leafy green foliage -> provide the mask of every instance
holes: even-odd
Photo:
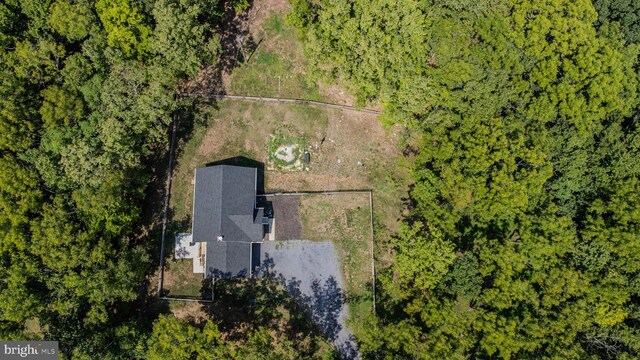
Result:
[[[597,14],[589,1],[408,2],[390,3],[385,1],[323,2],[295,1],[287,22],[297,27],[319,76],[347,78],[361,101],[379,99],[385,108],[385,119],[419,133],[422,142],[413,169],[411,226],[403,226],[391,245],[395,253],[393,264],[381,274],[385,298],[381,318],[362,341],[364,354],[376,358],[400,355],[411,358],[542,358],[637,357],[637,291],[639,231],[636,227],[638,170],[637,89],[637,46],[626,46],[615,25],[607,24],[594,28]]]
[[[153,332],[148,340],[148,352],[145,357],[149,359],[172,359],[176,360],[183,359],[254,359],[259,360],[292,359],[318,358],[306,356],[296,348],[291,340],[285,339],[274,339],[269,329],[262,327],[252,330],[246,331],[242,339],[234,340],[223,339],[217,325],[211,321],[207,321],[195,326],[171,316],[160,315],[153,325]],[[332,355],[326,359],[333,359]]]
[[[445,275],[440,283],[442,287],[441,291],[451,296],[459,296],[471,300],[475,299],[479,296],[483,284],[483,280],[479,271],[479,264],[477,258],[470,252],[455,258],[451,266],[451,270]]]
[[[609,113],[616,111],[626,113],[634,103],[637,82],[632,63],[625,58],[625,53],[621,51],[622,45],[605,38],[598,37],[592,24],[596,19],[597,15],[588,0],[566,2],[562,1],[552,2],[541,6],[540,2],[530,1],[521,2],[514,7],[512,15],[513,31],[510,37],[514,43],[534,65],[528,72],[529,82],[540,92],[529,103],[526,115],[546,123],[551,121],[571,124],[581,132],[592,133],[597,129],[597,124]],[[568,31],[558,31],[558,29],[568,29]],[[532,16],[534,10],[538,13]]]
[[[236,13],[240,13],[250,7],[250,3],[249,0],[233,0],[232,3],[232,5]]]
[[[421,229],[417,223],[411,228],[405,227],[400,231],[401,236],[397,239],[398,245],[402,247],[403,252],[399,253],[396,259],[396,263],[393,280],[389,285],[392,292],[395,292],[397,297],[404,298],[408,297],[413,293],[415,289],[419,289],[424,292],[432,291],[445,274],[455,258],[453,244],[445,241],[437,233],[431,234],[430,239],[420,235]],[[410,256],[412,259],[404,259],[403,256]]]
[[[161,151],[165,144],[167,126],[175,109],[174,88],[186,75],[194,75],[204,62],[211,62],[215,53],[203,51],[218,43],[205,19],[216,19],[195,3],[176,2],[172,8],[164,1],[142,4],[125,0],[76,1],[72,0],[39,1],[11,0],[0,4],[0,197],[0,333],[2,337],[18,339],[35,335],[25,332],[25,322],[36,318],[40,325],[38,336],[60,340],[64,357],[87,358],[140,358],[145,356],[146,340],[153,314],[139,313],[141,288],[150,269],[149,245],[138,230],[153,151]],[[162,39],[181,48],[160,51],[150,46],[150,39]]]
[[[56,2],[51,5],[49,23],[51,28],[71,41],[79,40],[85,38],[91,31],[91,27],[95,21],[88,4],[80,2],[73,4],[62,0]]]
[[[146,25],[147,21],[144,14],[135,4],[128,0],[99,0],[96,4],[96,10],[107,34],[107,43],[112,47],[122,51],[126,57],[136,56],[140,58],[145,55],[148,50],[148,41],[152,31],[151,27]]]
[[[621,31],[623,32],[628,42],[636,43],[640,43],[640,5],[637,1],[631,0],[594,0],[593,4],[599,15],[599,23],[615,22],[619,23]]]
[[[80,120],[83,114],[83,102],[77,95],[67,90],[56,85],[52,86],[42,91],[43,103],[40,109],[40,113],[43,122],[46,127],[53,127],[61,125],[69,126],[74,122]]]
[[[171,71],[180,76],[186,75],[191,76],[195,75],[202,61],[212,61],[219,45],[217,37],[210,38],[209,42],[205,42],[206,26],[198,22],[198,18],[203,16],[205,10],[202,5],[195,2],[183,1],[161,0],[156,2],[153,12],[156,23],[152,46],[163,66],[169,67]]]
[[[36,131],[38,123],[36,116],[37,112],[34,108],[35,100],[28,90],[28,86],[24,80],[18,78],[9,71],[3,71],[0,86],[0,149],[5,150],[17,151],[24,150],[32,146],[35,139]]]
[[[148,359],[208,359],[212,357],[222,359],[229,359],[233,358],[233,353],[227,344],[221,339],[221,335],[216,325],[212,322],[207,321],[202,329],[199,329],[179,320],[172,316],[162,316],[162,314],[154,325],[154,330],[149,342],[149,348]]]

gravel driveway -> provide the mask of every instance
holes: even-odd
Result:
[[[281,241],[265,242],[261,244],[261,258],[263,264],[279,277],[291,295],[307,307],[311,314],[312,319],[324,333],[326,337],[334,343],[344,359],[359,359],[356,344],[351,333],[345,324],[348,314],[347,304],[344,303],[342,289],[344,285],[336,252],[333,243],[329,241],[322,241],[293,240],[289,241]]]

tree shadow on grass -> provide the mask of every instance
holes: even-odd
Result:
[[[229,278],[215,280],[215,285],[211,278],[203,280],[202,296],[211,298],[212,286],[214,286],[214,302],[205,305],[204,310],[211,318],[216,319],[221,329],[233,335],[241,336],[246,326],[253,328],[263,327],[285,329],[289,338],[295,338],[303,334],[310,336],[319,336],[338,345],[337,349],[342,359],[354,359],[359,356],[353,337],[337,343],[340,333],[343,328],[339,318],[343,309],[345,298],[342,290],[334,277],[313,280],[309,287],[296,278],[287,278],[273,270],[275,266],[273,258],[267,256],[255,270],[253,277],[247,279]]]
[[[249,28],[251,19],[255,12],[253,6],[253,1],[248,1],[248,8],[239,13],[234,8],[234,1],[230,0],[219,2],[218,12],[221,16],[212,23],[215,29],[215,33],[220,36],[220,50],[217,56],[216,62],[202,71],[197,79],[188,82],[181,86],[180,92],[225,94],[223,79],[223,75],[231,73],[233,69],[247,62],[260,44],[261,40],[256,41],[250,33]]]

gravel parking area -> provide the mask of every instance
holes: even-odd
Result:
[[[348,314],[347,304],[345,304],[343,294],[344,282],[340,271],[340,267],[334,244],[330,241],[291,240],[293,241],[281,241],[265,242],[261,244],[261,256],[263,267],[269,271],[270,276],[275,276],[287,289],[289,293],[308,309],[313,320],[323,332],[328,339],[332,341],[339,351],[344,359],[360,359],[355,341],[351,333],[345,324]],[[277,198],[289,198],[289,196],[281,196]]]

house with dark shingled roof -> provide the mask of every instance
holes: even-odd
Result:
[[[272,232],[273,217],[265,216],[264,208],[257,206],[257,168],[226,165],[216,165],[196,169],[194,179],[194,191],[192,225],[192,245],[199,245],[206,277],[225,278],[250,277],[260,262],[260,245]]]

